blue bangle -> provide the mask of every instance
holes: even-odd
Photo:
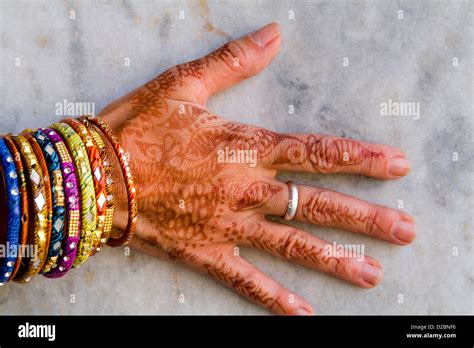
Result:
[[[20,198],[20,194],[17,169],[14,163],[14,160],[3,138],[0,138],[0,159],[5,179],[8,213],[8,217],[6,237],[5,239],[6,243],[4,250],[6,255],[0,258],[0,286],[5,284],[9,279],[16,263],[20,233],[21,213]]]
[[[58,255],[59,257],[64,232],[65,216],[65,205],[63,181],[59,156],[50,139],[41,131],[37,130],[33,134],[40,146],[45,158],[51,182],[53,211],[52,227],[50,243],[48,251],[47,259],[42,269],[41,273],[48,273],[57,263]]]

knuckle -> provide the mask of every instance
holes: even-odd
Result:
[[[340,138],[335,138],[331,136],[324,136],[318,137],[312,136],[307,140],[307,145],[310,161],[314,168],[323,173],[332,172],[344,166],[350,166],[359,165],[362,172],[371,171],[376,164],[375,160],[381,155],[368,149],[362,144],[356,140]]]
[[[341,147],[334,142],[332,137],[328,136],[323,136],[317,140],[315,137],[311,137],[308,146],[309,148],[310,160],[314,167],[318,169],[318,171],[323,172],[323,173],[332,171],[338,164],[342,156]]]
[[[368,175],[374,171],[376,165],[376,161],[374,161],[374,156],[371,154],[364,159],[366,160],[361,160],[360,170],[361,174],[366,175]]]
[[[379,160],[384,155],[381,153],[372,151],[359,141],[348,139],[338,139],[334,141],[339,144],[338,146],[342,155],[340,165],[343,166],[357,166],[360,173],[364,175],[368,175],[376,171]]]
[[[326,191],[320,191],[311,195],[307,203],[302,206],[302,213],[304,217],[311,221],[316,223],[321,224],[327,223],[335,220],[337,216],[341,209],[337,201],[334,193]]]
[[[358,273],[357,269],[352,266],[353,261],[349,258],[339,257],[335,258],[333,258],[334,262],[333,263],[332,271],[333,273],[342,277],[349,278],[352,276],[354,276]]]
[[[367,234],[367,235],[371,236],[377,233],[380,229],[378,224],[379,212],[375,209],[371,209],[367,214],[365,217],[363,224],[363,233]]]
[[[248,60],[247,48],[241,43],[237,41],[231,41],[233,42],[226,43],[221,49],[220,59],[227,67],[230,71],[239,73],[245,70],[246,61]]]
[[[268,309],[269,309],[275,312],[281,313],[285,313],[285,306],[284,306],[286,294],[284,293],[286,292],[281,289],[274,294],[274,295],[269,298],[266,305]]]
[[[251,270],[246,270],[246,271],[238,274],[231,279],[231,284],[234,289],[238,292],[245,295],[252,296],[252,294],[258,293],[262,287],[261,282],[258,280],[256,272]]]
[[[357,164],[360,164],[360,170],[361,174],[365,175],[369,175],[372,173],[376,173],[377,171],[377,166],[380,164],[379,159],[384,155],[370,151],[364,149],[364,150],[359,151],[359,160]]]
[[[247,297],[251,299],[255,302],[259,303],[268,308],[271,308],[276,303],[277,297],[273,296],[266,288],[263,283],[259,278],[257,272],[253,271],[247,271],[242,273],[235,277],[232,281],[232,288],[238,293]]]
[[[232,211],[242,211],[260,208],[268,204],[273,197],[281,191],[280,187],[264,181],[253,181],[255,182],[243,183],[231,183],[228,188],[230,207]]]
[[[206,100],[206,95],[210,93],[210,88],[208,78],[205,78],[204,71],[204,63],[202,59],[199,59],[194,61],[179,64],[168,69],[160,77],[160,87],[162,87],[166,90],[175,90],[175,94],[179,94],[183,93],[182,89],[189,92],[193,95],[198,96],[198,100]]]
[[[273,165],[280,164],[301,165],[305,162],[307,155],[306,150],[303,144],[298,140],[293,139],[289,136],[282,134],[274,134],[273,137],[277,139],[281,139],[280,144],[275,145],[275,153],[273,161]]]
[[[285,239],[281,246],[280,253],[285,259],[299,259],[303,257],[306,252],[307,241],[305,237],[296,229],[290,229]]]
[[[366,148],[358,141],[350,139],[335,139],[334,142],[339,151],[339,165],[344,166],[359,165],[367,159],[371,158],[373,153]]]
[[[160,85],[164,86],[172,84],[182,87],[188,85],[192,79],[201,79],[203,74],[202,63],[198,60],[190,62],[182,63],[171,67],[164,72],[159,78]]]
[[[227,183],[226,188],[226,195],[225,199],[229,202],[230,207],[232,211],[237,211],[248,210],[252,205],[254,201],[254,197],[253,192],[248,190],[249,183],[238,182],[236,181],[232,181]]]

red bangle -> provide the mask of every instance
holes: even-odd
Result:
[[[136,190],[133,179],[128,159],[122,147],[119,143],[117,138],[109,126],[102,120],[96,117],[90,116],[84,116],[79,119],[81,120],[85,119],[90,122],[100,130],[112,145],[115,151],[114,151],[119,160],[126,186],[128,201],[128,211],[129,213],[127,226],[125,231],[121,237],[116,239],[110,237],[107,243],[107,245],[114,247],[127,244],[133,236],[137,227],[138,215],[138,205],[136,197]]]
[[[107,203],[107,208],[102,238],[100,243],[96,250],[98,250],[105,246],[110,236],[112,230],[113,224],[113,219],[115,207],[114,192],[114,181],[112,175],[112,166],[107,152],[106,145],[95,126],[84,118],[80,120],[85,127],[86,127],[94,142],[99,150],[102,161],[104,167],[106,183]]]

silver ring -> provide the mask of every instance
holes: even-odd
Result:
[[[287,183],[289,190],[289,198],[288,203],[287,210],[284,216],[282,217],[286,220],[292,220],[296,214],[296,212],[298,205],[298,189],[296,185],[291,181],[288,181]]]

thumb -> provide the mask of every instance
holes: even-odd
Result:
[[[229,42],[214,52],[195,61],[195,65],[202,68],[198,81],[193,81],[199,85],[193,85],[194,96],[199,103],[205,104],[208,98],[213,94],[223,90],[237,83],[258,73],[271,63],[272,60],[276,55],[279,49],[281,38],[279,25],[276,23],[270,23],[257,31],[234,41]]]

